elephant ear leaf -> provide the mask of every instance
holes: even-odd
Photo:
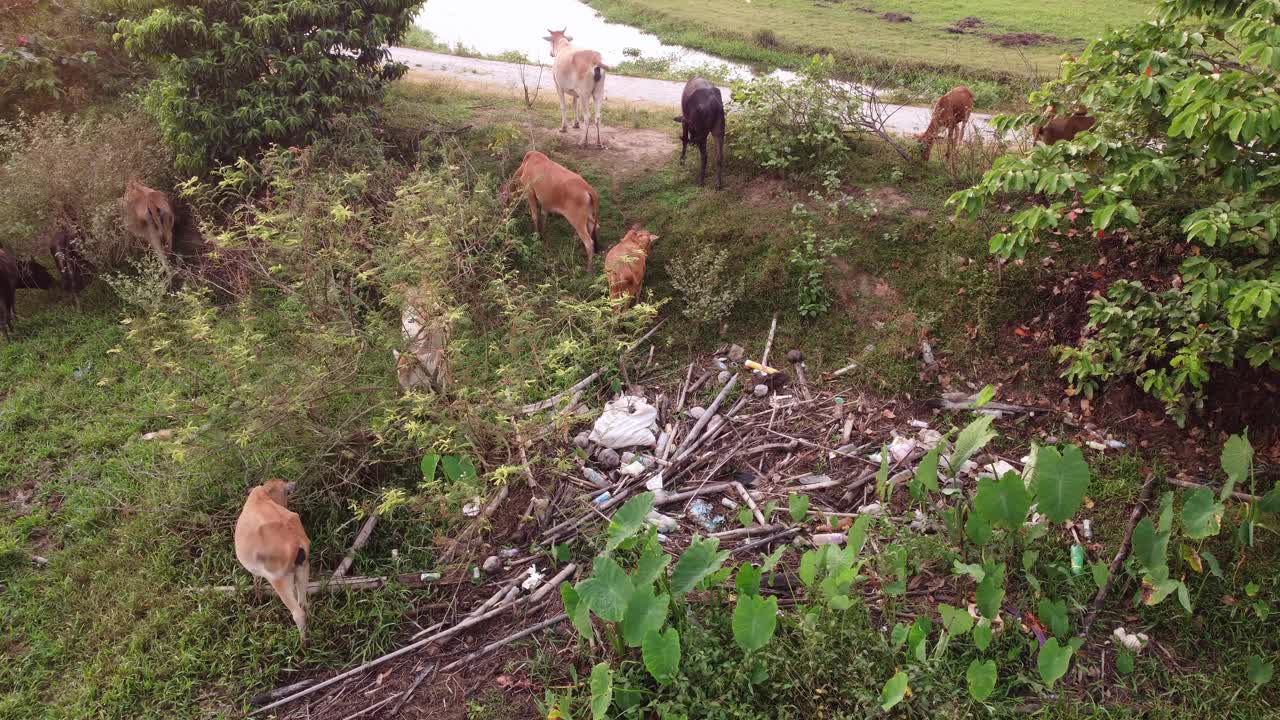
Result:
[[[1068,446],[1061,454],[1055,447],[1040,447],[1037,453],[1034,472],[1036,480],[1038,508],[1051,522],[1064,523],[1070,519],[1080,507],[1087,491],[1089,480],[1089,468],[1079,448],[1075,446]]]

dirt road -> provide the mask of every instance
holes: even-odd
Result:
[[[398,47],[393,47],[390,52],[393,58],[408,65],[412,74],[433,78],[446,78],[468,83],[476,83],[522,93],[521,64],[468,58]],[[606,84],[606,98],[638,104],[669,108],[678,113],[683,86],[681,82],[611,75]],[[919,133],[927,127],[931,109],[912,106],[898,106],[888,121],[889,131],[902,134]],[[540,78],[538,67],[524,67],[530,89],[539,82],[543,94],[554,101],[556,97],[549,67],[543,67]],[[990,132],[989,123],[990,116],[974,113],[970,120],[985,132]],[[608,99],[604,110],[607,118]]]

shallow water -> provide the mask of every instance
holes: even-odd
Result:
[[[638,51],[643,58],[673,58],[673,68],[690,68],[709,65],[727,65],[730,77],[747,78],[756,75],[750,67],[685,47],[665,44],[655,36],[626,25],[605,22],[592,8],[576,0],[429,0],[415,20],[416,25],[433,33],[437,40],[453,46],[459,43],[486,55],[495,55],[508,51],[518,52],[535,61],[550,62],[549,43],[543,39],[549,29],[566,29],[576,45],[601,52],[606,64],[615,65],[629,59],[627,51]],[[773,71],[779,77],[788,78],[793,75],[785,71]]]

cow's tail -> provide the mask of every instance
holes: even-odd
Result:
[[[594,69],[593,79],[595,83],[599,83],[603,79],[604,69],[602,65],[596,65]]]
[[[589,199],[591,210],[591,226],[590,230],[593,246],[593,250],[597,252],[603,249],[598,239],[599,221],[599,206],[598,195],[593,191],[589,191]]]

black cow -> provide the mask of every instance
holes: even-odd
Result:
[[[682,124],[682,145],[681,164],[684,162],[688,144],[693,143],[698,146],[702,158],[698,184],[704,184],[707,162],[707,140],[709,135],[715,135],[717,143],[716,190],[722,189],[721,177],[725,132],[725,113],[720,89],[704,78],[694,77],[687,82],[682,95],[682,116],[674,119]]]
[[[19,262],[14,256],[0,247],[0,333],[7,338],[16,318],[16,289],[22,288],[39,289],[48,289],[54,286],[54,279],[43,266],[31,259]]]

